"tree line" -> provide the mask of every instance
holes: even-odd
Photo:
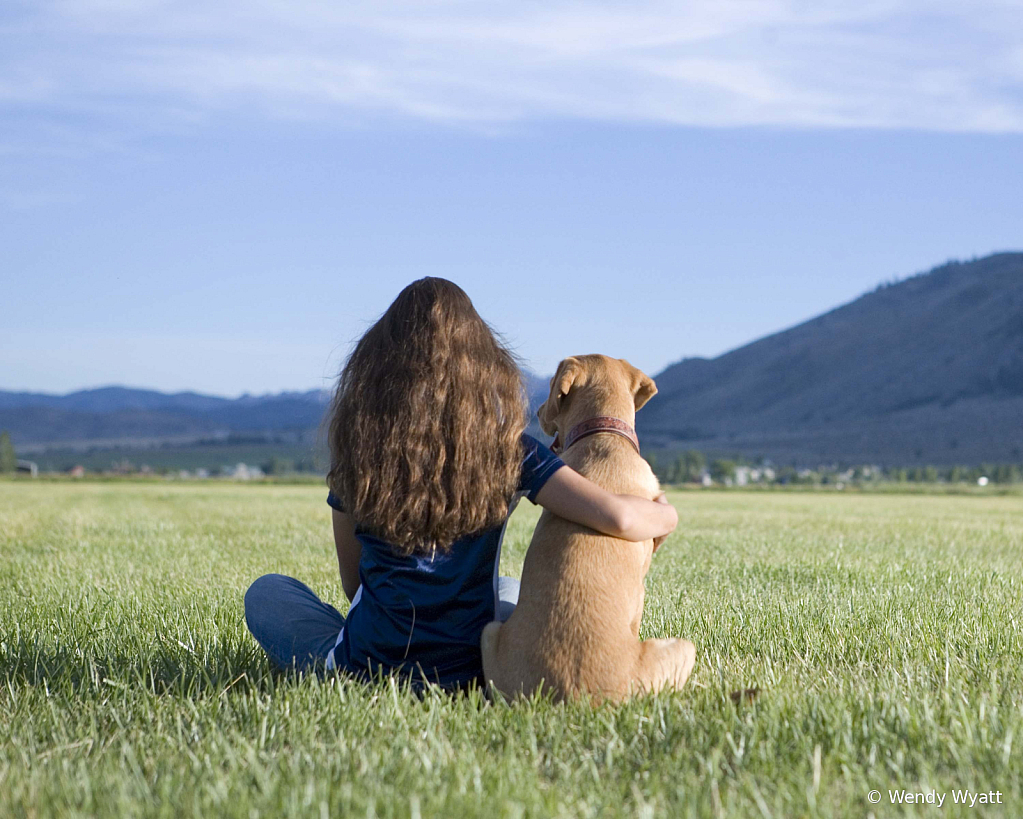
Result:
[[[1006,484],[1023,483],[1023,464],[1006,463],[942,466],[926,465],[909,467],[868,465],[842,466],[820,466],[814,469],[797,467],[793,465],[775,465],[761,458],[749,463],[741,458],[731,459],[723,458],[709,459],[700,451],[688,450],[677,454],[651,453],[646,457],[659,481],[667,484],[704,483],[731,484],[736,482],[778,484],[815,484],[889,482],[893,483]]]

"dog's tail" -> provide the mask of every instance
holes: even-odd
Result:
[[[484,627],[481,637],[481,651],[485,678],[489,683],[497,672],[498,654],[502,622],[492,621]]]

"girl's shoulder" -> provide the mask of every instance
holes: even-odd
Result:
[[[547,446],[528,434],[522,433],[523,458],[518,490],[531,502],[535,503],[537,494],[556,470],[565,465],[564,461]]]

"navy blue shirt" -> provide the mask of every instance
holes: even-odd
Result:
[[[359,675],[380,671],[410,676],[415,684],[425,679],[445,687],[456,687],[482,679],[482,662],[479,643],[483,628],[495,618],[500,550],[507,519],[502,525],[454,542],[448,550],[432,556],[399,554],[390,544],[356,527],[355,534],[362,546],[359,568],[360,584],[328,665]],[[508,514],[522,495],[535,503],[536,495],[549,478],[564,462],[535,438],[522,434],[524,456],[518,490]],[[326,501],[337,510],[344,511],[338,499],[331,493]]]

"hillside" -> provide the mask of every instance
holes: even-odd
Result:
[[[967,463],[1023,460],[1023,253],[1003,253],[966,263],[951,263],[873,292],[800,325],[759,340],[711,360],[695,358],[682,360],[655,376],[660,393],[637,418],[645,445],[669,449],[693,448],[721,454],[762,455],[783,462]]]

